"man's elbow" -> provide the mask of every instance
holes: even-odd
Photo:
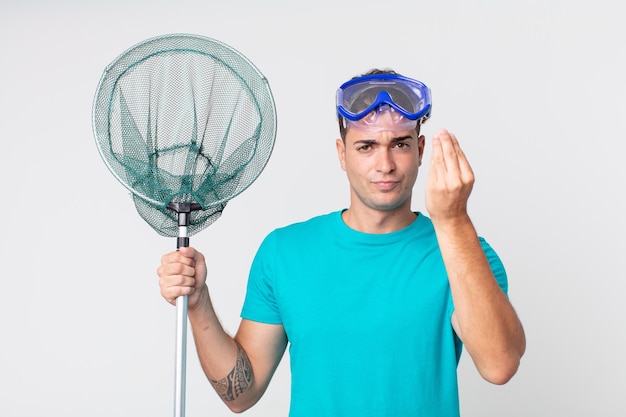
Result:
[[[255,403],[251,403],[231,402],[226,402],[225,400],[225,403],[232,413],[239,414],[244,412],[251,408]]]
[[[487,368],[481,369],[480,372],[481,376],[487,381],[496,385],[503,385],[510,381],[517,371],[519,367],[521,358],[520,356],[514,356],[498,362]]]
[[[481,376],[489,382],[498,385],[503,385],[510,381],[513,376],[517,373],[522,358],[526,350],[526,338],[522,329],[519,333],[514,343],[509,345],[501,350],[492,351],[488,359],[481,361],[485,366],[479,369]]]
[[[248,410],[251,407],[245,407],[231,406],[230,404],[226,404],[232,413],[239,414],[244,412]]]
[[[255,391],[253,388],[241,394],[239,397],[229,400],[222,398],[225,405],[229,408],[231,412],[238,414],[242,413],[248,410],[254,406],[259,400],[262,395],[262,392]]]

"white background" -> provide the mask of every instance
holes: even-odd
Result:
[[[280,125],[275,150],[264,172],[248,190],[229,203],[221,219],[191,239],[208,256],[213,300],[226,329],[236,331],[250,262],[262,238],[273,228],[347,206],[348,188],[333,147],[337,134],[333,103],[335,90],[342,82],[373,67],[389,67],[425,82],[433,91],[434,115],[424,128],[428,138],[442,126],[456,133],[478,177],[469,208],[478,230],[498,250],[509,272],[511,299],[527,329],[528,349],[517,376],[506,386],[493,386],[481,380],[466,354],[459,367],[462,414],[467,417],[540,416],[625,416],[625,275],[624,118],[626,111],[624,45],[626,27],[617,2],[601,1],[345,1],[300,3],[286,0],[242,1],[54,1],[3,0],[0,6],[0,170],[1,214],[0,265],[0,416],[168,416],[173,414],[175,309],[160,298],[155,270],[162,254],[175,248],[175,239],[161,238],[139,217],[125,188],[109,173],[98,154],[91,129],[92,102],[103,68],[134,44],[154,36],[178,32],[200,34],[225,42],[247,56],[271,82]],[[230,416],[202,374],[190,339],[187,390],[187,416]],[[287,355],[264,398],[246,416],[285,416],[288,410],[289,382]],[[414,210],[423,210],[423,193],[430,151],[415,190]]]

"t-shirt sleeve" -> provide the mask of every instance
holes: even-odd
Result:
[[[493,273],[500,287],[506,295],[508,293],[508,280],[505,268],[500,258],[491,246],[481,237],[479,239],[488,261],[491,267]]]
[[[264,240],[258,250],[252,263],[248,279],[246,295],[241,313],[241,317],[248,320],[271,324],[282,324],[282,320],[275,295],[275,286],[274,279],[275,275],[274,266],[276,258],[276,238],[275,233],[271,233]]]

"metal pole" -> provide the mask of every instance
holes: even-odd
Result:
[[[175,370],[174,417],[185,417],[186,374],[187,333],[187,322],[188,296],[179,296],[176,301],[176,313],[177,317],[176,324]],[[189,247],[188,228],[190,211],[200,209],[199,204],[185,203],[169,203],[168,208],[175,210],[178,214],[178,219],[179,235],[177,241],[177,250],[181,247]]]
[[[177,315],[176,334],[176,358],[175,362],[176,366],[175,373],[175,404],[174,417],[185,417],[186,374],[187,316],[188,296],[179,296],[176,302]]]

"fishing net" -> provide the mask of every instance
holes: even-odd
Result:
[[[93,108],[93,130],[100,155],[111,172],[131,192],[138,214],[162,236],[178,237],[177,247],[188,246],[190,236],[210,225],[220,216],[228,201],[242,192],[255,180],[264,168],[272,151],[276,134],[276,118],[274,102],[267,80],[248,59],[230,47],[213,39],[195,35],[176,34],[161,36],[141,42],[125,52],[106,68],[98,86]],[[187,295],[177,298],[175,417],[184,417],[187,307]]]
[[[93,113],[93,125],[98,149],[108,168],[119,181],[131,191],[136,209],[142,218],[161,235],[173,237],[179,234],[179,210],[188,213],[188,235],[193,235],[209,225],[219,217],[227,202],[247,188],[263,170],[271,154],[276,133],[276,119],[274,102],[266,79],[249,60],[227,45],[209,38],[193,35],[178,34],[162,36],[144,41],[125,52],[105,69],[96,94]]]

